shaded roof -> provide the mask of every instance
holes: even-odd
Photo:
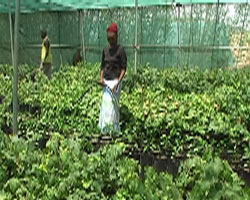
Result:
[[[135,7],[135,0],[21,0],[21,12],[25,12],[48,11],[65,11],[69,10],[88,9],[100,9],[104,8],[125,7]],[[250,0],[138,0],[138,6],[142,6],[165,5],[170,5],[174,3],[189,4],[193,3],[193,4],[197,3],[201,4],[201,3],[205,4],[210,3],[250,3]],[[15,0],[0,0],[0,12],[5,13],[9,11],[9,1],[10,3],[10,8],[13,13],[15,6]]]

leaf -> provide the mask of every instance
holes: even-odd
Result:
[[[20,186],[21,184],[19,179],[17,178],[12,178],[8,180],[6,184],[6,186],[8,186],[11,192],[14,193],[15,193]]]
[[[88,189],[92,183],[94,181],[92,180],[86,180],[88,181],[83,180],[82,183],[84,189]]]
[[[6,195],[4,194],[5,193],[0,191],[0,200],[6,200],[7,196],[6,198]]]

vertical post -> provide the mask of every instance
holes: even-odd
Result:
[[[10,31],[10,35],[11,49],[12,64],[14,67],[14,59],[13,44],[13,31],[12,26],[11,11],[10,0],[8,1],[9,13],[9,19]]]
[[[192,30],[193,26],[193,12],[192,14],[193,10],[193,5],[192,0],[191,1],[191,10],[190,17],[191,21],[190,22],[189,37],[189,41],[188,54],[187,67],[189,67],[190,61],[190,48],[193,48],[193,34],[192,36],[193,32],[193,28]]]
[[[167,15],[168,11],[167,13],[168,9],[167,11],[167,5],[165,10],[166,14],[164,28],[164,45],[167,45],[167,41],[166,43],[167,39]],[[166,47],[164,47],[164,56],[163,60],[164,58],[163,63],[163,67],[166,67]]]
[[[247,15],[246,12],[247,14],[247,7],[248,5],[245,6],[245,11],[242,25],[240,35],[239,45],[238,46],[240,47],[241,46],[242,38],[243,33],[242,33],[244,29],[246,19]],[[238,62],[240,58],[242,50],[240,48],[238,51],[238,54],[236,60],[236,68],[238,68],[238,63],[240,62]]]
[[[178,9],[178,67],[180,67],[180,59],[181,55],[180,42],[180,10],[181,4],[177,3],[176,5]]]
[[[214,56],[214,48],[215,44],[216,32],[218,20],[219,6],[219,0],[217,0],[216,15],[216,19],[214,29],[213,45],[211,60],[211,67],[212,67]]]
[[[141,8],[140,11],[140,15],[139,19],[141,24],[140,25],[140,44],[142,44],[143,40],[143,12],[145,9],[146,8]],[[140,59],[139,63],[142,63],[143,59],[142,53],[140,50],[140,54],[138,55],[140,55]]]
[[[138,0],[135,0],[135,56],[134,71],[136,75],[137,69],[137,51],[138,37],[137,38],[138,32]]]
[[[82,52],[84,63],[86,60],[86,56],[85,47],[84,32],[83,18],[84,14],[83,12],[85,11],[81,10],[80,15],[80,27],[81,31],[80,29],[81,35],[81,41],[82,45],[81,43],[82,48]]]
[[[61,50],[61,36],[60,32],[61,32],[60,20],[59,11],[57,11],[58,25],[58,33],[59,47],[59,51],[61,66],[63,64],[63,60]]]
[[[15,25],[14,44],[14,61],[13,80],[13,133],[17,135],[18,127],[17,117],[18,113],[18,74],[18,63],[19,45],[19,25],[20,7],[20,0],[16,0],[16,4],[15,19]]]

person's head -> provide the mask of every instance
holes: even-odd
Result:
[[[107,29],[107,39],[111,47],[114,46],[118,45],[117,44],[118,34],[117,35],[118,30],[117,26],[113,21]]]
[[[41,38],[44,39],[47,35],[46,31],[41,31]]]

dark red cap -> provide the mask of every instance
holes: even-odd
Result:
[[[113,32],[117,34],[118,30],[117,26],[113,21],[107,29],[107,32]]]

